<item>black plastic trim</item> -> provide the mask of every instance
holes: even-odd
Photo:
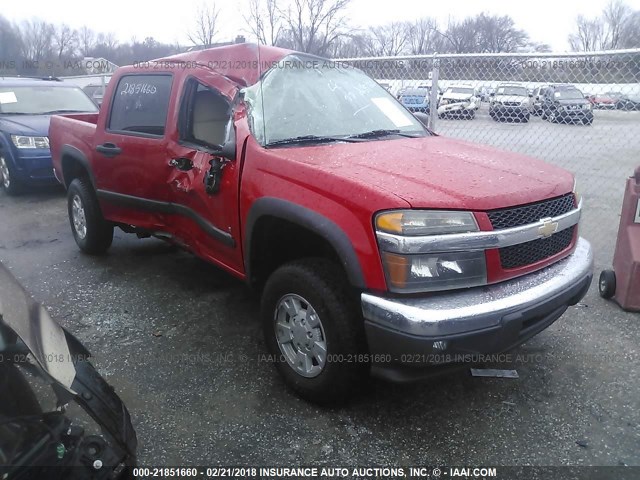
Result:
[[[271,197],[263,197],[254,202],[247,217],[244,244],[244,261],[248,279],[252,278],[250,265],[253,229],[256,223],[261,217],[269,216],[278,218],[292,222],[313,232],[326,240],[336,251],[348,276],[351,285],[358,288],[366,288],[364,277],[356,252],[351,241],[345,232],[334,222],[318,213],[296,204],[282,199]]]
[[[233,248],[236,244],[234,238],[228,233],[216,227],[189,207],[181,204],[148,199],[104,190],[97,190],[97,194],[100,199],[115,205],[147,211],[169,214],[181,215],[190,219],[197,223],[197,225],[209,235],[219,241],[226,246]]]

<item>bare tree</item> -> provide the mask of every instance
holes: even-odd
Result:
[[[473,18],[467,18],[461,21],[454,20],[450,18],[446,30],[440,32],[446,41],[445,45],[448,50],[454,53],[468,53],[477,51],[477,43],[478,37],[477,24]]]
[[[90,52],[95,46],[95,32],[88,27],[84,26],[78,31],[78,40],[80,52],[84,57],[89,56]]]
[[[284,26],[283,19],[277,4],[277,0],[249,0],[249,10],[248,14],[244,16],[245,21],[249,26],[249,30],[257,39],[260,44],[269,45],[277,45],[281,38]]]
[[[11,24],[10,22],[0,15],[0,62],[15,62],[22,49],[21,37],[18,28]]]
[[[622,48],[636,48],[640,47],[640,11],[634,11],[630,16],[625,24],[624,28],[622,32],[622,38],[619,47]]]
[[[408,24],[408,47],[411,54],[419,55],[441,51],[443,47],[442,43],[443,37],[438,31],[438,22],[433,18],[425,17]]]
[[[297,50],[318,55],[325,55],[330,49],[331,44],[346,33],[346,18],[345,11],[351,0],[290,0],[286,7],[278,9],[286,27],[282,41],[278,43],[283,46],[288,46]]]
[[[68,56],[74,56],[77,46],[78,36],[78,32],[72,29],[65,23],[54,28],[53,36],[57,50],[57,55],[60,60],[65,54]]]
[[[214,38],[217,32],[218,22],[220,11],[213,2],[209,5],[202,3],[197,10],[196,25],[195,29],[188,33],[188,40],[195,46],[211,47],[214,42]]]
[[[42,20],[28,20],[23,22],[20,27],[20,34],[22,41],[22,53],[25,58],[32,61],[37,61],[43,59],[49,58],[52,52],[51,48],[54,32],[54,26]]]
[[[627,23],[632,16],[633,10],[621,0],[613,0],[607,4],[603,12],[602,17],[605,29],[604,48],[611,49],[615,49],[620,48]]]
[[[478,34],[477,45],[478,52],[498,53],[505,52],[514,52],[525,46],[528,40],[528,34],[521,30],[515,27],[515,21],[509,16],[500,16],[496,15],[492,16],[482,13],[475,18],[475,29]]]
[[[408,42],[408,37],[409,31],[406,23],[397,22],[394,22],[381,26],[369,28],[368,34],[365,38],[365,50],[367,55],[374,56],[394,56],[403,53],[405,46]]]
[[[584,51],[586,52],[603,49],[605,43],[604,39],[605,35],[604,23],[601,18],[589,19],[580,14],[576,20],[576,31],[569,35],[569,42],[572,50],[577,51]]]

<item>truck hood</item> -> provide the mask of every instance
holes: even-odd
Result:
[[[468,101],[472,99],[474,95],[462,93],[447,93],[443,94],[442,99],[451,100],[464,101]]]
[[[321,171],[358,183],[368,185],[372,193],[382,190],[400,197],[414,208],[436,208],[478,210],[487,210],[524,204],[562,195],[571,191],[573,186],[573,174],[534,158],[485,146],[436,136],[413,139],[405,138],[356,143],[340,143],[316,146],[279,148],[271,151],[288,160],[303,163]]]
[[[519,103],[524,102],[525,106],[529,101],[529,97],[526,97],[514,95],[497,95],[493,98],[498,102],[517,102]]]
[[[563,106],[574,105],[586,105],[591,103],[586,99],[584,98],[582,99],[559,99],[557,100],[558,104]]]
[[[0,130],[10,134],[40,136],[47,136],[48,134],[50,119],[51,115],[17,115],[13,116],[7,115],[5,116],[0,116]]]

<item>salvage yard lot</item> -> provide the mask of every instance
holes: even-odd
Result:
[[[226,464],[249,465],[325,464],[330,465],[415,465],[420,464],[471,465],[640,465],[640,315],[626,313],[599,298],[595,284],[580,305],[573,307],[554,325],[512,353],[507,362],[489,366],[516,369],[520,379],[473,378],[465,371],[417,384],[400,386],[377,382],[347,407],[327,410],[308,404],[288,392],[267,359],[258,318],[258,300],[241,282],[190,255],[156,240],[139,240],[118,230],[109,255],[95,259],[79,253],[70,233],[63,190],[53,189],[12,198],[0,195],[0,258],[35,296],[93,352],[95,366],[113,384],[131,412],[138,435],[140,464],[166,465]],[[439,120],[437,126],[439,133],[533,154],[576,172],[586,206],[580,233],[594,244],[597,274],[611,263],[625,179],[639,162],[640,112],[597,112],[593,127],[553,125],[534,117],[529,124],[497,124],[488,118],[485,103],[474,121]]]

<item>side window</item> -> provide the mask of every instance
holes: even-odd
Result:
[[[201,83],[194,79],[190,79],[186,86],[181,105],[179,130],[181,140],[199,145],[217,147],[223,144],[227,136],[227,129],[230,128],[231,106],[226,97],[216,90]]]
[[[110,131],[131,132],[160,136],[164,135],[172,81],[172,75],[125,75],[120,79],[114,94],[108,128]]]

